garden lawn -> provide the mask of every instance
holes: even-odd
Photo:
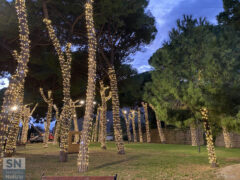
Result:
[[[68,158],[70,160],[65,163],[60,163],[58,159],[59,150],[56,145],[50,144],[48,148],[43,148],[43,144],[29,144],[25,147],[18,147],[16,157],[26,157],[26,175],[27,179],[34,180],[34,179],[39,180],[43,173],[45,176],[78,176],[82,175],[101,176],[112,176],[118,173],[118,179],[127,180],[151,180],[174,179],[179,180],[184,179],[188,180],[193,179],[205,180],[209,179],[213,180],[217,178],[216,172],[219,168],[215,169],[209,167],[207,154],[205,145],[201,147],[201,153],[198,153],[198,148],[187,145],[154,144],[146,144],[134,143],[126,144],[126,155],[118,155],[114,143],[107,143],[107,150],[101,150],[100,144],[96,143],[90,145],[90,155],[89,172],[82,174],[78,173],[77,168],[77,154],[70,154]],[[218,161],[221,167],[234,164],[240,164],[240,149],[227,149],[218,147],[216,150]]]

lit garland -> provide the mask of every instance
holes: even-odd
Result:
[[[73,101],[71,100],[72,116],[74,127],[74,131],[79,132],[79,130],[77,118],[76,108],[81,107],[84,105],[80,103],[82,102],[79,100]],[[80,140],[80,138],[78,134],[75,134],[74,143],[75,143],[77,144]]]
[[[32,110],[31,112],[30,107],[27,107],[30,105],[27,105],[23,106],[23,115],[22,113],[23,117],[22,115],[23,120],[22,125],[22,129],[21,142],[22,144],[26,144],[27,140],[28,131],[29,127],[29,122],[30,118],[34,112],[35,110],[38,105],[38,103],[37,103]]]
[[[227,148],[232,148],[233,147],[233,143],[231,138],[231,134],[229,132],[226,127],[222,127],[223,131],[223,134],[225,146]]]
[[[59,63],[60,63],[63,80],[63,95],[64,99],[63,100],[64,104],[61,113],[61,120],[60,124],[61,130],[60,129],[61,134],[60,153],[60,160],[61,162],[65,162],[67,161],[68,143],[68,136],[70,129],[70,120],[72,117],[71,99],[70,94],[70,89],[71,69],[71,64],[72,60],[71,53],[71,43],[67,43],[65,49],[66,61],[64,55],[62,51],[60,43],[57,37],[56,36],[54,29],[50,20],[46,18],[42,21],[46,24],[51,41],[52,39],[53,45],[58,55]]]
[[[142,105],[144,109],[145,119],[146,131],[147,139],[147,143],[150,143],[151,141],[151,137],[149,124],[148,113],[148,104],[143,102],[142,101]]]
[[[136,142],[137,142],[137,137],[135,123],[135,117],[136,111],[134,110],[132,110],[130,111],[132,124],[133,134],[133,140],[131,141]]]
[[[102,105],[101,103],[101,108],[100,125],[100,139],[101,147],[102,149],[106,149],[106,136],[107,130],[106,132],[107,120],[107,100],[108,102],[111,98],[111,91],[109,91],[109,95],[107,97],[106,95],[106,90],[110,89],[109,88],[109,86],[104,86],[104,85],[103,81],[100,81],[100,89],[101,101]]]
[[[90,139],[90,127],[92,127],[94,105],[93,103],[95,95],[96,77],[96,49],[97,45],[95,27],[94,29],[93,10],[93,0],[87,0],[85,6],[85,10],[86,24],[88,36],[88,52],[89,50],[88,59],[88,81],[86,97],[86,106],[83,125],[83,129],[81,135],[81,141],[79,150],[78,161],[77,163],[79,172],[86,172],[88,169],[89,160],[89,156],[88,147]]]
[[[142,143],[143,141],[142,131],[141,122],[141,110],[142,109],[138,108],[138,123],[139,137],[139,142]]]
[[[127,130],[128,142],[132,141],[131,140],[131,136],[130,129],[129,125],[130,127],[129,120],[130,122],[130,118],[127,118],[127,116],[128,112],[126,110],[122,110],[122,113],[124,117],[126,125]]]
[[[54,103],[53,107],[55,111],[55,117],[56,121],[55,126],[54,138],[54,142],[52,143],[57,144],[60,134],[60,127],[61,117],[59,115],[59,109],[58,108]]]
[[[108,69],[108,73],[110,81],[110,86],[112,94],[112,104],[113,122],[114,131],[115,141],[118,150],[118,154],[125,154],[124,145],[123,141],[121,125],[120,120],[120,115],[119,100],[118,93],[117,80],[115,71],[113,67],[111,67]]]
[[[16,0],[15,5],[19,26],[20,51],[20,53],[13,51],[13,56],[18,63],[16,72],[12,77],[11,75],[9,86],[5,93],[1,112],[0,121],[0,164],[3,156],[3,144],[7,136],[7,143],[5,151],[5,156],[11,156],[16,146],[17,134],[19,130],[19,120],[20,120],[23,101],[24,91],[24,85],[26,74],[27,76],[28,69],[27,65],[29,61],[30,55],[30,47],[29,32],[27,18],[26,8],[25,4],[25,0]],[[12,106],[18,107],[13,111],[10,110]]]
[[[98,134],[99,128],[99,119],[101,118],[101,109],[100,105],[97,109],[96,122],[95,120],[94,131],[94,137],[93,142],[98,142],[99,134],[98,136],[99,132]],[[100,114],[100,118],[99,117]]]
[[[209,163],[210,163],[212,167],[216,167],[218,166],[216,156],[215,149],[213,141],[212,133],[208,118],[208,110],[205,108],[203,108],[199,111],[201,111],[202,118],[204,126],[206,138],[207,143],[207,147],[208,153]]]
[[[43,99],[48,105],[48,109],[47,113],[46,124],[44,138],[44,147],[46,148],[48,147],[49,135],[50,125],[52,118],[52,113],[53,103],[52,92],[50,89],[48,92],[48,99],[45,95],[42,88],[40,88],[40,93]]]
[[[149,104],[149,105],[151,108],[155,113],[157,125],[159,134],[159,136],[161,143],[165,144],[166,142],[166,138],[162,127],[160,119],[158,117],[156,110],[152,104]]]

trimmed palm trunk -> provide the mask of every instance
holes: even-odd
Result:
[[[59,41],[57,37],[56,36],[51,20],[48,19],[48,15],[45,1],[43,1],[43,7],[45,19],[42,21],[46,24],[50,38],[57,53],[61,69],[63,81],[63,102],[64,102],[61,114],[61,120],[60,125],[61,129],[60,144],[60,161],[62,162],[66,162],[67,160],[68,146],[68,137],[70,129],[72,115],[71,100],[70,92],[71,68],[72,57],[71,54],[71,43],[67,43],[65,47],[65,55],[67,56],[64,56],[64,52],[63,52]]]
[[[135,117],[136,111],[135,110],[131,110],[130,114],[131,112],[131,116],[132,125],[133,133],[133,140],[131,141],[136,142],[137,142],[137,137],[135,123]]]
[[[139,137],[139,142],[142,143],[143,141],[142,131],[141,120],[141,108],[138,108],[138,123]]]
[[[30,107],[24,106],[23,111],[23,121],[22,126],[23,124],[21,139],[21,144],[26,144],[27,142],[27,138],[29,127],[29,120],[35,110],[38,105],[37,103],[32,110],[31,112]]]
[[[45,95],[42,88],[40,88],[40,92],[43,99],[48,105],[48,109],[47,113],[46,124],[44,138],[44,147],[46,148],[48,147],[49,135],[50,125],[52,118],[53,101],[52,95],[52,91],[49,90],[48,93],[48,99]]]
[[[148,104],[143,102],[142,101],[142,105],[144,109],[145,121],[146,129],[147,143],[150,143],[151,141],[151,137],[149,124],[148,111]]]
[[[222,127],[223,131],[223,134],[225,146],[227,148],[232,148],[233,146],[231,135],[227,129],[226,127]]]
[[[118,92],[117,79],[114,67],[110,67],[108,70],[108,73],[110,81],[110,86],[112,94],[112,105],[113,119],[113,123],[115,142],[117,147],[118,153],[119,154],[125,154],[123,139],[122,135],[122,131],[120,121],[120,116],[119,99]]]
[[[109,86],[104,86],[104,85],[103,81],[100,81],[100,87],[101,103],[102,103],[101,106],[101,110],[100,127],[100,139],[101,147],[102,149],[106,149],[106,138],[107,132],[106,128],[107,124],[107,100],[108,102],[111,98],[111,91],[110,91],[108,96],[106,96],[106,92],[109,88]]]
[[[122,115],[123,114],[126,125],[127,134],[128,138],[128,142],[132,141],[131,140],[130,126],[129,121],[131,120],[127,118],[127,111],[122,111]]]
[[[198,146],[198,141],[197,132],[197,128],[195,124],[193,122],[190,126],[191,138],[192,146]]]
[[[20,50],[19,54],[17,51],[13,51],[13,56],[18,63],[16,72],[10,79],[9,86],[4,95],[3,103],[1,111],[0,122],[0,163],[2,162],[2,158],[4,154],[3,144],[4,144],[6,137],[7,139],[7,143],[6,147],[5,152],[10,157],[14,151],[16,144],[17,136],[19,128],[19,121],[21,117],[21,113],[23,103],[24,89],[24,85],[28,70],[27,64],[28,64],[30,56],[30,46],[29,33],[27,17],[25,1],[21,0],[16,0],[15,3],[19,27]],[[11,112],[9,111],[14,110]]]
[[[208,116],[208,110],[206,108],[202,108],[204,109],[201,109],[201,113],[204,126],[205,133],[206,137],[207,145],[208,154],[209,162],[210,163],[212,167],[216,167],[218,166],[217,161],[215,150],[215,149],[213,141],[212,131],[209,123]]]
[[[55,126],[54,138],[54,142],[52,143],[57,144],[58,140],[60,136],[60,127],[61,117],[59,116],[59,112],[58,108],[55,104],[53,105],[55,112],[55,117],[56,121]]]
[[[92,124],[93,118],[94,104],[93,104],[95,96],[96,76],[96,45],[97,45],[95,28],[94,27],[93,10],[93,6],[94,0],[87,0],[85,6],[85,10],[86,24],[88,36],[88,81],[86,97],[86,106],[83,125],[83,129],[81,135],[81,139],[77,163],[79,172],[85,172],[88,170],[89,158],[89,153],[88,149],[89,143],[89,138],[90,128]]]

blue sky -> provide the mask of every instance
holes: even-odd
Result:
[[[148,64],[149,59],[156,50],[160,48],[164,40],[167,40],[168,36],[168,32],[176,25],[176,20],[182,17],[183,14],[192,15],[197,18],[198,17],[206,17],[209,22],[213,23],[217,23],[216,18],[219,12],[223,11],[223,5],[222,0],[150,0],[149,7],[148,5],[148,10],[150,10],[156,21],[156,25],[158,32],[155,40],[149,45],[144,48],[144,52],[137,52],[132,58],[134,59],[133,63],[133,67],[137,69],[139,73],[150,70],[152,68]]]

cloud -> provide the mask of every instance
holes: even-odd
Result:
[[[138,68],[138,72],[141,73],[152,70],[154,68],[152,66],[148,65],[143,65]]]
[[[148,8],[151,12],[155,18],[156,22],[156,26],[158,30],[155,40],[149,45],[144,47],[145,51],[143,52],[138,52],[131,57],[134,59],[133,63],[133,67],[138,69],[139,72],[141,72],[141,68],[148,65],[148,60],[156,50],[160,48],[163,42],[168,39],[168,33],[176,24],[176,20],[182,17],[183,14],[192,15],[196,18],[201,17],[206,17],[208,21],[215,24],[217,23],[216,19],[216,15],[223,10],[222,0],[150,0]]]

